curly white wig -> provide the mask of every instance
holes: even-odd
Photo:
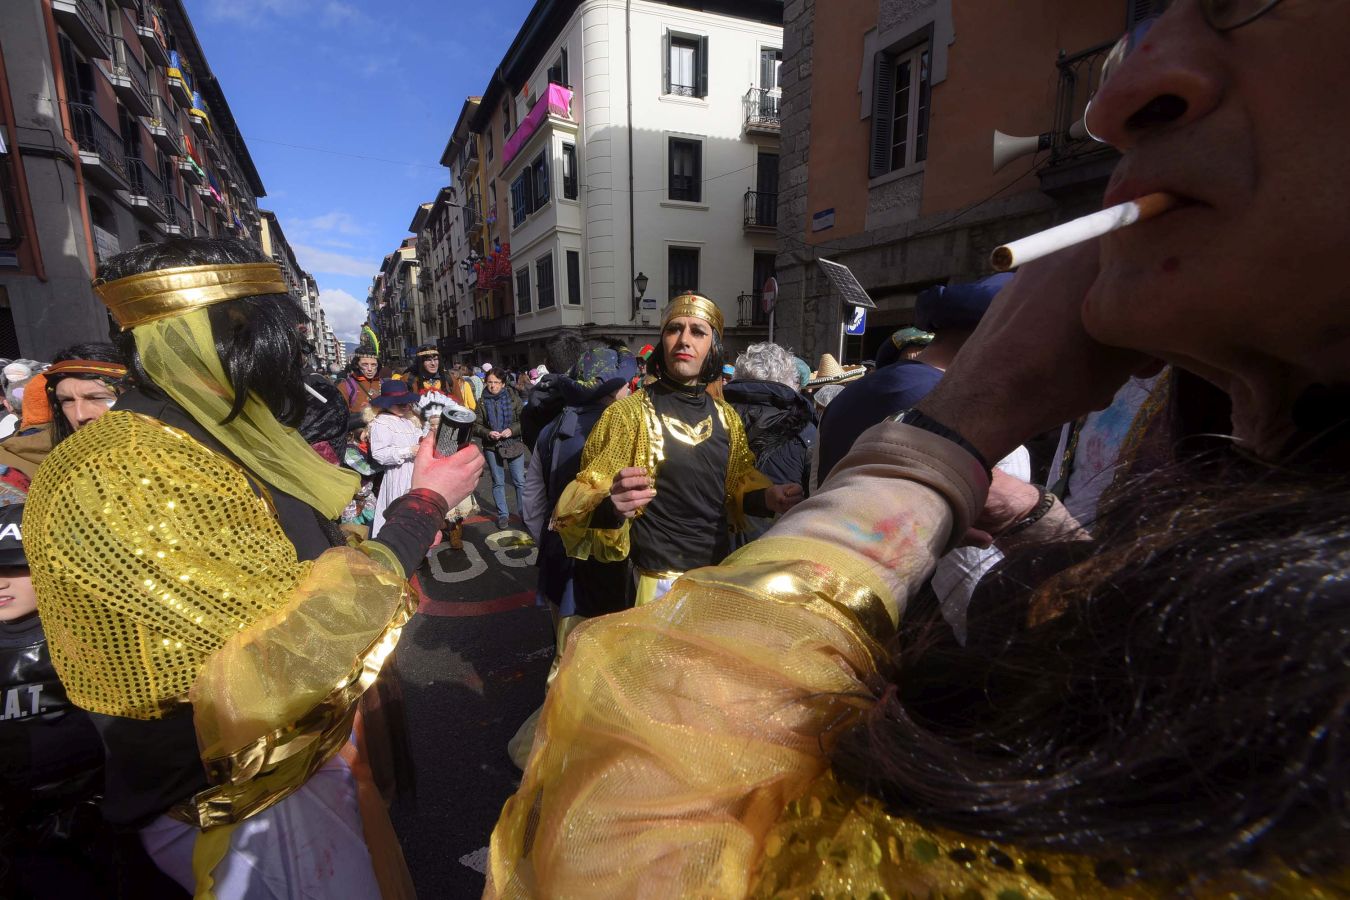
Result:
[[[796,390],[801,390],[799,374],[792,355],[788,350],[774,343],[764,342],[751,345],[736,358],[734,380],[757,380],[777,382]]]

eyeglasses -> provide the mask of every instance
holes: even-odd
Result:
[[[1217,32],[1228,32],[1250,23],[1266,13],[1282,0],[1199,0],[1200,10],[1208,25]],[[1119,66],[1138,46],[1161,14],[1160,12],[1141,21],[1118,41],[1104,61],[1099,79],[1098,90],[1103,85]],[[1163,11],[1172,5],[1169,1],[1163,5]]]
[[[1207,24],[1215,31],[1221,33],[1228,32],[1250,23],[1263,15],[1278,4],[1282,0],[1198,0],[1201,12]],[[1139,22],[1117,41],[1103,61],[1098,80],[1097,91],[1101,89],[1142,42],[1160,16],[1171,4],[1171,0],[1165,0],[1160,6],[1160,11]],[[1094,140],[1101,140],[1092,134]]]

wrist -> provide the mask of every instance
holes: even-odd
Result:
[[[988,472],[1021,442],[1010,436],[999,415],[990,411],[992,406],[983,400],[971,402],[957,398],[950,399],[941,392],[941,384],[916,404],[914,409],[958,434],[964,443],[982,462]]]
[[[938,419],[924,410],[914,407],[891,417],[891,421],[917,428],[935,435],[957,445],[975,458],[986,474],[992,474],[992,466],[987,455],[980,447],[969,440],[964,433],[950,425],[947,421]]]

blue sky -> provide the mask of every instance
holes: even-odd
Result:
[[[399,0],[186,0],[188,13],[268,192],[260,206],[274,210],[302,265],[317,278],[328,317],[340,339],[353,341],[364,315],[366,291],[381,259],[405,237],[418,203],[430,201],[449,177],[438,161],[465,96],[480,94],[532,5],[532,0]]]

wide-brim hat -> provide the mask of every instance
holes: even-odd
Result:
[[[396,379],[384,379],[381,383],[381,394],[370,401],[370,403],[383,409],[388,409],[395,405],[416,403],[418,395],[410,389],[406,382]]]
[[[812,375],[806,386],[808,388],[817,388],[825,385],[846,383],[862,377],[866,374],[866,368],[860,365],[843,367],[830,353],[824,353],[821,358],[818,368]]]

